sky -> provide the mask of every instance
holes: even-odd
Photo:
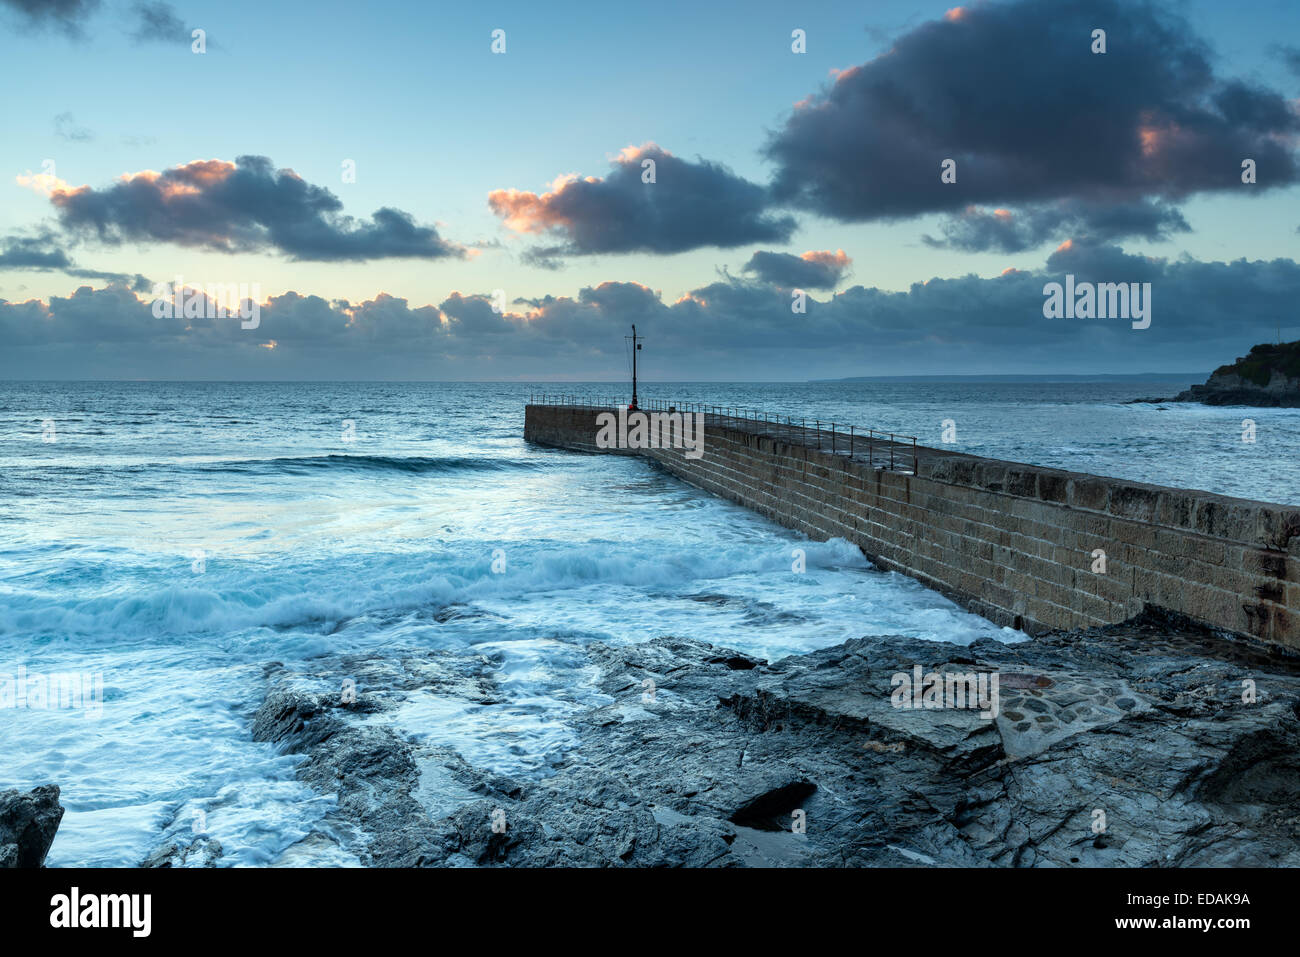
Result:
[[[99,0],[0,0],[0,378],[617,380],[626,374],[625,334],[637,323],[646,378],[740,380],[903,374],[1207,372],[1261,341],[1300,339],[1300,7],[1291,0],[1155,3],[1109,0],[974,2],[565,4],[296,3]],[[1044,316],[1045,286],[1069,275],[1081,283],[1148,283],[1149,320]],[[186,315],[175,278],[228,304],[246,296],[244,315]]]

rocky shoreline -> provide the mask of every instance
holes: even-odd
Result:
[[[473,768],[450,749],[413,742],[373,719],[415,694],[434,693],[488,702],[493,697],[491,660],[439,652],[398,660],[345,660],[324,681],[355,677],[356,701],[304,691],[271,669],[269,694],[255,717],[253,736],[304,756],[301,780],[339,798],[331,833],[370,866],[1181,866],[1300,865],[1300,664],[1156,612],[1122,624],[1008,645],[985,638],[968,647],[893,636],[865,638],[769,663],[694,641],[666,638],[630,647],[587,646],[598,688],[609,699],[576,717],[579,744],[548,777],[518,781]],[[973,709],[899,709],[891,699],[891,679],[919,665],[926,672],[996,672],[1001,680],[998,715],[990,720]]]
[[[897,636],[868,637],[770,663],[696,641],[667,637],[627,647],[586,645],[598,701],[572,718],[577,744],[546,776],[517,780],[473,766],[454,750],[405,733],[388,717],[417,697],[489,705],[500,700],[493,657],[442,650],[391,658],[346,656],[327,660],[310,676],[267,665],[267,695],[251,721],[250,735],[303,758],[297,777],[337,803],[321,825],[276,863],[309,863],[313,849],[341,849],[368,866],[1297,866],[1300,854],[1300,662],[1155,611],[1120,625],[1044,636],[1014,645],[983,638],[968,647]],[[11,866],[39,866],[61,816],[57,788],[0,794],[0,858]],[[996,715],[970,707],[899,707],[898,675],[997,674]],[[216,838],[175,830],[142,866],[221,866],[223,850]]]
[[[1214,406],[1246,406],[1266,408],[1291,408],[1300,407],[1300,380],[1276,380],[1266,387],[1258,387],[1235,376],[1213,376],[1207,383],[1193,386],[1172,397],[1146,397],[1129,400],[1125,404],[1196,403]]]
[[[1204,384],[1195,385],[1171,398],[1142,398],[1131,400],[1129,404],[1139,403],[1192,402],[1218,406],[1300,407],[1300,342],[1280,344],[1262,344],[1252,347],[1248,355],[1216,370]]]

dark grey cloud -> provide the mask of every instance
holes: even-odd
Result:
[[[386,206],[374,212],[367,223],[342,213],[342,202],[328,189],[308,183],[290,169],[275,169],[270,159],[260,156],[241,156],[233,163],[217,160],[196,161],[158,173],[146,172],[129,175],[101,189],[60,186],[50,194],[62,226],[72,234],[115,245],[124,241],[152,241],[224,251],[278,251],[296,260],[327,261],[362,261],[386,258],[463,258],[465,247],[442,239],[432,226],[418,225],[409,213]]]
[[[1106,243],[1069,240],[1057,248],[1046,260],[1046,271],[1059,274],[1072,273],[1080,280],[1093,281],[1118,281],[1135,282],[1157,281],[1178,270],[1177,264],[1172,268],[1165,259],[1127,253],[1119,246]]]
[[[1027,206],[1036,224],[1010,238],[987,223],[957,224],[950,242],[981,248],[1013,248],[1042,229],[1055,208],[1064,231],[1081,222],[1077,202],[1142,212],[1127,235],[1150,235],[1152,201],[1176,202],[1196,192],[1239,189],[1242,159],[1257,160],[1260,190],[1300,182],[1294,143],[1300,119],[1280,93],[1239,80],[1216,77],[1208,49],[1181,18],[1155,4],[1118,0],[1016,0],[966,6],[900,36],[889,53],[840,73],[829,87],[798,106],[764,148],[777,167],[771,188],[780,201],[843,221],[885,220],[961,210],[972,205]],[[1106,29],[1108,53],[1091,53],[1092,29]],[[941,162],[956,160],[956,183],[940,182]],[[1158,230],[1182,228],[1168,213]],[[1110,234],[1120,233],[1122,216],[1111,222]]]
[[[745,272],[755,275],[759,280],[785,288],[812,289],[833,289],[843,278],[852,262],[842,249],[835,252],[825,251],[808,251],[801,256],[769,251],[756,251],[744,267]]]
[[[139,273],[132,274],[72,267],[61,271],[75,278],[106,282],[111,285],[124,287],[135,293],[148,293],[153,287],[153,281]]]
[[[530,247],[522,254],[521,259],[531,265],[550,270],[559,270],[563,268],[565,256],[574,254],[571,247],[563,245],[544,245]]]
[[[940,226],[943,236],[940,240],[925,234],[922,238],[927,246],[973,252],[994,251],[1009,253],[1021,252],[1057,238],[1062,232],[1095,240],[1111,240],[1133,236],[1155,241],[1168,239],[1172,234],[1189,232],[1191,228],[1177,208],[1163,201],[1140,200],[1132,202],[1111,203],[1080,200],[1064,200],[1052,203],[993,209],[972,206],[945,218]]]
[[[669,254],[705,247],[730,248],[751,243],[784,242],[794,233],[794,218],[770,211],[765,188],[736,175],[721,164],[701,159],[693,162],[675,156],[654,144],[624,149],[612,162],[612,171],[604,177],[561,177],[543,194],[513,189],[494,190],[489,196],[489,206],[514,232],[551,237],[560,242],[537,247],[527,254],[531,261],[552,267],[565,256],[637,252]],[[646,182],[646,160],[654,162],[654,182]]]
[[[71,259],[64,250],[54,245],[52,238],[47,233],[33,237],[11,236],[0,239],[0,269],[29,270],[43,271],[48,270],[63,269],[72,265]]]
[[[170,4],[163,2],[136,2],[131,9],[136,24],[131,37],[137,42],[190,42],[191,31],[180,18]]]
[[[141,293],[151,288],[151,284],[143,275],[88,269],[77,266],[63,249],[57,246],[52,235],[47,232],[32,236],[11,235],[0,239],[0,270],[49,272],[56,271],[79,279],[100,280],[125,286]]]
[[[448,331],[455,334],[487,337],[512,334],[515,326],[503,313],[494,311],[494,304],[483,296],[463,296],[459,293],[453,293],[437,307],[449,322]]]
[[[0,303],[0,377],[409,378],[552,378],[559,368],[572,377],[619,377],[626,370],[623,337],[630,321],[649,337],[642,370],[648,379],[793,378],[864,374],[987,372],[1207,371],[1281,330],[1285,338],[1300,338],[1294,303],[1300,300],[1300,264],[1293,260],[1210,262],[1134,255],[1113,244],[1071,240],[1054,251],[1040,270],[1009,270],[1001,276],[936,278],[896,291],[858,285],[821,299],[808,296],[805,314],[791,312],[791,290],[769,282],[723,278],[672,301],[638,282],[604,282],[567,296],[544,296],[497,314],[489,295],[453,294],[437,305],[415,305],[387,294],[356,304],[292,292],[264,301],[257,329],[241,330],[239,320],[155,320],[148,303],[118,284],[39,302]],[[1044,286],[1068,274],[1080,281],[1150,283],[1151,326],[1139,331],[1123,320],[1043,318]]]
[[[24,26],[31,28],[54,28],[74,37],[82,36],[84,22],[101,6],[101,0],[0,0],[0,5],[17,13]]]

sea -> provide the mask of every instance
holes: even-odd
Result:
[[[222,841],[225,866],[356,865],[358,860],[329,842],[306,842],[333,804],[294,779],[298,758],[251,739],[250,722],[265,693],[268,664],[308,673],[330,656],[441,651],[487,656],[498,671],[499,700],[485,704],[449,698],[408,716],[404,733],[458,750],[471,764],[523,778],[548,774],[577,743],[570,717],[600,699],[583,647],[591,642],[635,643],[666,635],[694,638],[771,659],[882,633],[962,643],[981,637],[1024,640],[899,574],[878,571],[845,541],[814,542],[679,481],[644,459],[577,454],[527,445],[522,438],[524,405],[540,391],[627,401],[621,384],[447,383],[1,382],[0,407],[0,789],[56,783],[67,811],[47,861],[50,866],[135,866],[159,845],[161,833],[193,818]],[[641,383],[640,397],[732,407],[912,435],[929,444],[1018,461],[1300,505],[1300,410],[1219,408],[1182,404],[1127,404],[1135,397],[1170,395],[1193,382],[1150,381],[991,382]],[[40,689],[81,678],[82,700],[40,701]]]

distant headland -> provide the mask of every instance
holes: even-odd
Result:
[[[1149,372],[1145,373],[1061,373],[1013,374],[986,373],[972,374],[928,374],[855,376],[830,379],[810,379],[809,383],[871,383],[875,382],[892,383],[906,382],[923,383],[1001,383],[1120,382],[1137,380],[1183,382],[1200,378],[1203,373],[1184,373]]]
[[[1268,407],[1300,407],[1300,341],[1276,344],[1259,344],[1252,347],[1247,355],[1215,370],[1204,384],[1193,386],[1170,399],[1139,399],[1134,402],[1197,402],[1209,405],[1238,405]]]

